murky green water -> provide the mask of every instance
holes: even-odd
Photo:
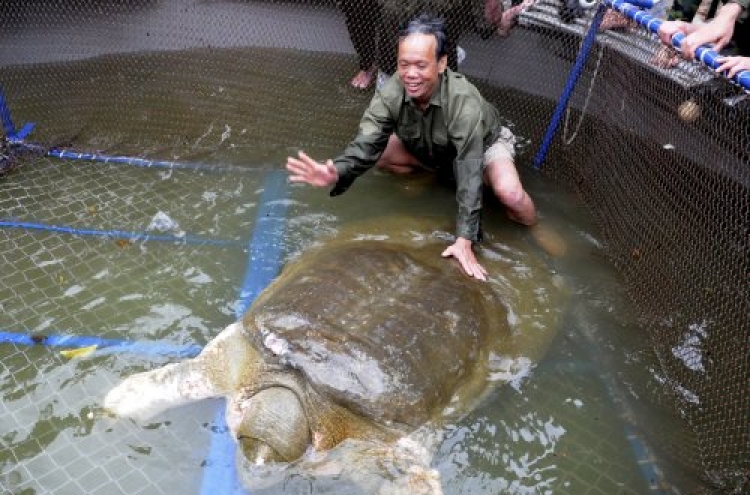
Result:
[[[3,273],[0,277],[0,330],[20,333],[90,335],[136,341],[203,345],[232,321],[248,258],[247,246],[262,208],[264,181],[270,171],[282,168],[286,155],[300,148],[321,159],[335,154],[352,134],[369,95],[348,88],[346,71],[355,66],[349,57],[303,56],[291,50],[206,50],[155,55],[110,57],[59,65],[6,71],[17,120],[38,122],[33,138],[46,143],[71,143],[78,148],[205,165],[201,170],[140,169],[132,166],[43,159],[32,160],[0,183],[0,209],[3,219],[87,229],[178,235],[177,241],[132,240],[17,228],[0,228]],[[545,333],[545,349],[528,369],[497,389],[470,415],[448,426],[434,461],[447,494],[545,493],[650,493],[649,485],[681,485],[681,473],[655,458],[645,462],[636,444],[649,446],[650,438],[638,436],[652,411],[638,399],[653,385],[647,342],[639,340],[619,283],[584,209],[570,192],[529,173],[524,178],[545,222],[563,236],[569,246],[565,258],[550,259],[533,241],[527,230],[508,221],[496,204],[489,207],[484,219],[487,238],[480,251],[495,283],[507,290],[516,329],[530,332],[534,323]],[[113,354],[99,351],[77,359],[66,359],[57,349],[0,344],[0,445],[0,486],[8,493],[199,493],[210,442],[216,431],[215,414],[219,400],[173,410],[147,425],[101,417],[101,398],[124,375],[163,364],[171,359],[151,352]],[[283,238],[263,248],[288,260],[351,222],[375,220],[397,214],[429,219],[438,233],[451,233],[455,213],[453,192],[421,176],[398,178],[374,172],[360,179],[346,195],[331,200],[325,191],[293,186],[281,200],[287,213]],[[546,299],[536,289],[546,286],[553,275],[563,281],[567,297]],[[337,493],[335,482],[306,480],[313,493]],[[668,419],[647,429],[668,432],[675,427]],[[43,79],[53,97],[45,98],[35,89]],[[529,163],[533,143],[519,156],[519,163]],[[665,470],[660,477],[644,471],[657,464]],[[307,493],[290,482],[286,493]],[[173,224],[158,228],[165,215]],[[242,171],[220,169],[229,165],[243,167]],[[199,240],[223,241],[219,246]]]

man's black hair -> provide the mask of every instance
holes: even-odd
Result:
[[[401,31],[399,38],[399,42],[411,34],[426,34],[435,36],[437,43],[436,55],[438,60],[447,54],[446,47],[446,37],[443,19],[427,13],[423,13],[410,20]]]

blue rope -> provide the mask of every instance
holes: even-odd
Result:
[[[6,220],[0,220],[0,228],[21,228],[31,230],[39,230],[77,235],[123,239],[131,241],[156,241],[173,242],[182,244],[193,245],[234,246],[244,245],[244,242],[240,241],[204,238],[188,235],[183,236],[163,234],[153,234],[145,232],[126,231],[118,230],[100,230],[84,228],[77,228],[44,224],[40,223]]]
[[[184,170],[198,170],[212,172],[256,173],[261,169],[252,167],[228,166],[216,166],[207,164],[145,159],[141,158],[125,156],[108,155],[80,152],[62,149],[45,150],[47,156],[63,159],[89,161],[105,163],[121,164],[134,166],[142,168],[162,168]],[[33,149],[41,149],[40,145],[27,144],[23,145]]]
[[[605,4],[600,4],[597,10],[579,51],[574,65],[565,84],[562,94],[558,102],[547,130],[543,139],[542,144],[535,158],[534,165],[535,169],[541,169],[549,149],[569,100],[586,63],[593,45],[606,8]]]
[[[117,353],[131,353],[143,355],[176,357],[187,358],[196,356],[201,350],[201,346],[195,345],[177,345],[164,342],[136,342],[119,339],[109,339],[90,336],[81,336],[58,334],[46,335],[28,334],[0,331],[0,344],[11,344],[28,346],[41,345],[50,347],[83,348],[97,346],[96,352]]]

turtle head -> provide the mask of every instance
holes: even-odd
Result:
[[[253,464],[262,464],[270,462],[291,462],[302,456],[311,442],[310,429],[305,411],[297,395],[291,389],[281,386],[275,386],[261,390],[243,404],[243,417],[236,432],[238,442],[246,459]]]

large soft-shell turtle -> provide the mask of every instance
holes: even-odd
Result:
[[[407,245],[371,240],[348,240],[306,253],[285,268],[282,274],[262,293],[241,321],[226,327],[196,358],[131,376],[107,394],[104,407],[119,416],[145,420],[170,407],[205,398],[223,396],[228,399],[226,421],[250,464],[295,460],[310,452],[328,451],[348,439],[367,442],[367,453],[386,452],[371,445],[388,446],[425,424],[434,424],[471,407],[489,387],[488,368],[510,334],[506,310],[492,285],[465,277],[457,266],[438,257],[442,244]],[[433,481],[423,479],[422,491],[410,481],[404,493],[437,493]]]

